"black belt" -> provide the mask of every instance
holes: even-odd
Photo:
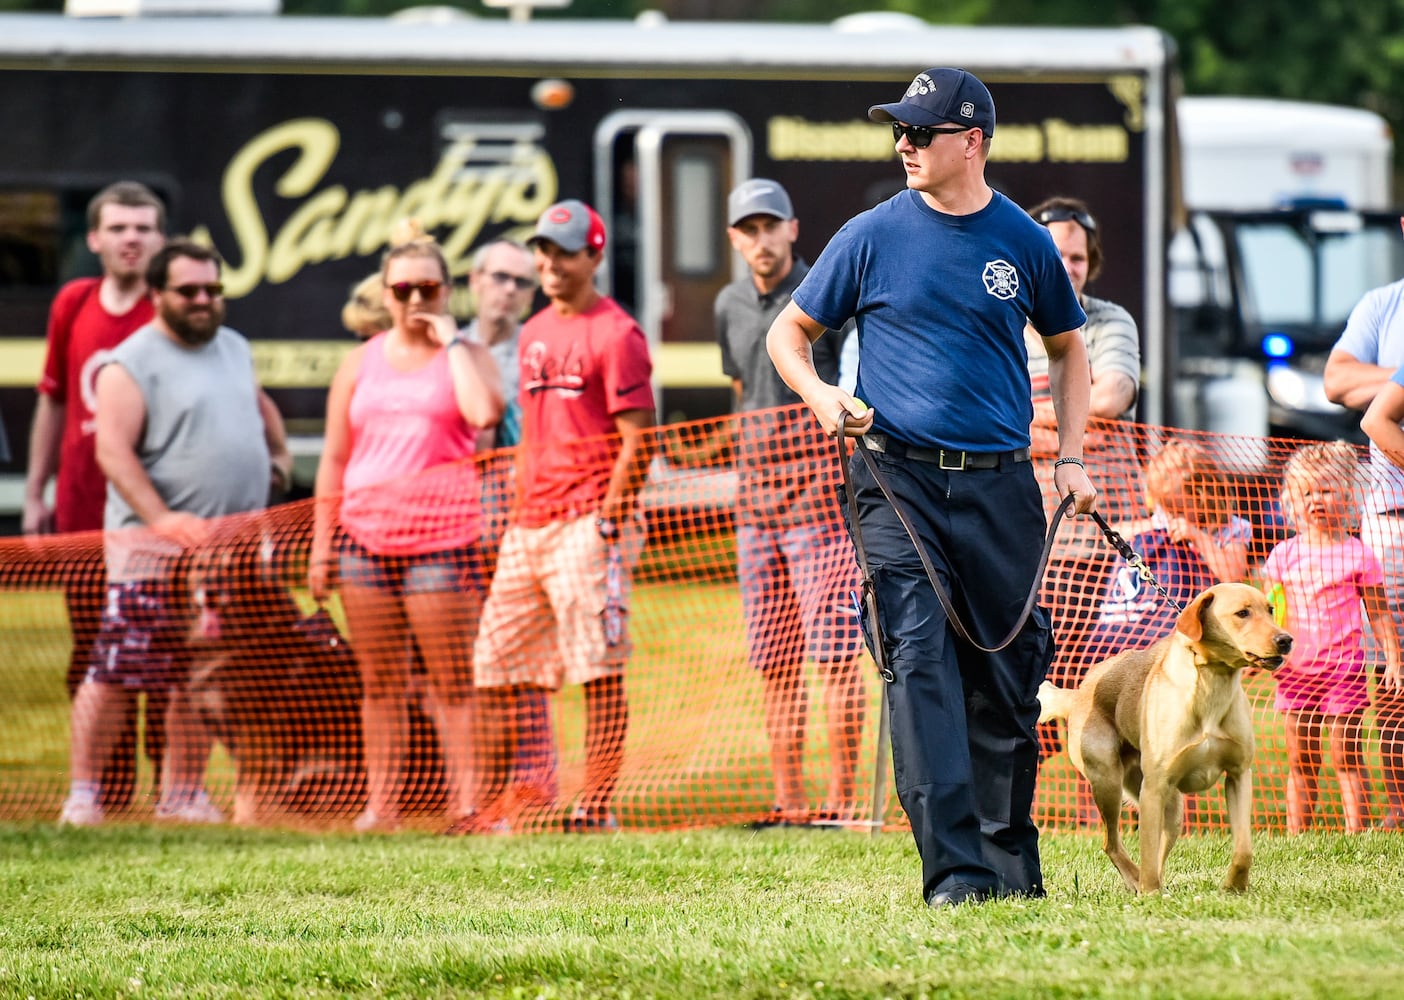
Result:
[[[1404,518],[1404,508],[1395,508],[1391,509],[1380,511],[1377,516],[1398,518]]]
[[[948,471],[983,470],[1000,468],[1005,465],[1029,461],[1031,456],[1030,448],[1025,448],[1004,452],[972,452],[914,446],[880,433],[870,433],[863,436],[863,441],[873,450],[897,458],[904,458],[918,462],[936,464],[940,469]]]

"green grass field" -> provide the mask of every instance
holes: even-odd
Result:
[[[0,826],[0,997],[372,997],[637,998],[708,997],[1255,998],[1396,998],[1404,978],[1404,836],[1259,836],[1251,892],[1233,897],[1217,890],[1229,854],[1226,836],[1186,837],[1171,856],[1165,895],[1133,898],[1090,836],[1048,835],[1043,850],[1050,897],[932,913],[920,904],[916,856],[908,836],[799,831],[452,839],[422,836],[364,837],[139,827],[60,832],[50,825]]]
[[[1257,834],[1252,892],[1233,897],[1218,891],[1230,851],[1221,833],[1187,836],[1171,856],[1164,895],[1138,899],[1127,892],[1093,836],[1053,832],[1043,842],[1049,897],[933,914],[920,904],[919,865],[909,835],[722,829],[577,838],[553,834],[462,840],[408,832],[392,837],[281,831],[163,828],[134,823],[93,830],[58,830],[51,824],[66,784],[68,707],[61,683],[68,638],[56,592],[7,594],[0,620],[0,732],[0,805],[15,822],[0,825],[0,998],[321,997],[685,998],[689,997],[1270,998],[1391,998],[1404,987],[1404,835]],[[754,680],[744,665],[734,583],[658,581],[640,590],[634,612],[639,641],[629,678],[638,708],[630,757],[626,821],[716,824],[726,810],[765,805],[768,787]],[[1256,820],[1280,830],[1283,743],[1267,677],[1250,682],[1259,730]],[[561,703],[559,741],[564,749],[581,743],[577,692]],[[1057,756],[1043,772],[1045,787],[1071,789],[1065,758]],[[229,763],[218,757],[211,771],[220,795],[228,795]],[[1222,797],[1216,791],[1203,805],[1216,818]],[[690,662],[680,651],[708,651]]]

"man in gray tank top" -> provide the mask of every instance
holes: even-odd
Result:
[[[172,558],[207,541],[211,518],[263,508],[272,484],[282,480],[290,466],[281,417],[256,382],[249,342],[222,324],[224,314],[219,257],[209,247],[174,239],[153,257],[147,275],[157,317],[110,352],[97,378],[97,459],[108,482],[104,519],[108,586],[101,627],[90,667],[73,703],[70,792],[60,819],[67,825],[94,825],[101,822],[99,775],[126,709],[139,690],[169,689],[168,734],[157,817],[193,822],[223,821],[202,785],[211,739],[184,691],[186,615],[169,579]]]

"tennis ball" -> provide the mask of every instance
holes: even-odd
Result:
[[[1280,583],[1274,585],[1267,594],[1267,600],[1276,625],[1280,628],[1285,627],[1287,614],[1287,604],[1284,586]]]
[[[862,400],[854,397],[854,402],[856,405],[857,411],[856,415],[861,415],[869,409],[868,405]]]

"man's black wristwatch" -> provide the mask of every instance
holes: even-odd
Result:
[[[616,520],[609,518],[601,517],[596,520],[596,525],[599,536],[606,541],[612,541],[618,538],[619,534],[619,528]]]

